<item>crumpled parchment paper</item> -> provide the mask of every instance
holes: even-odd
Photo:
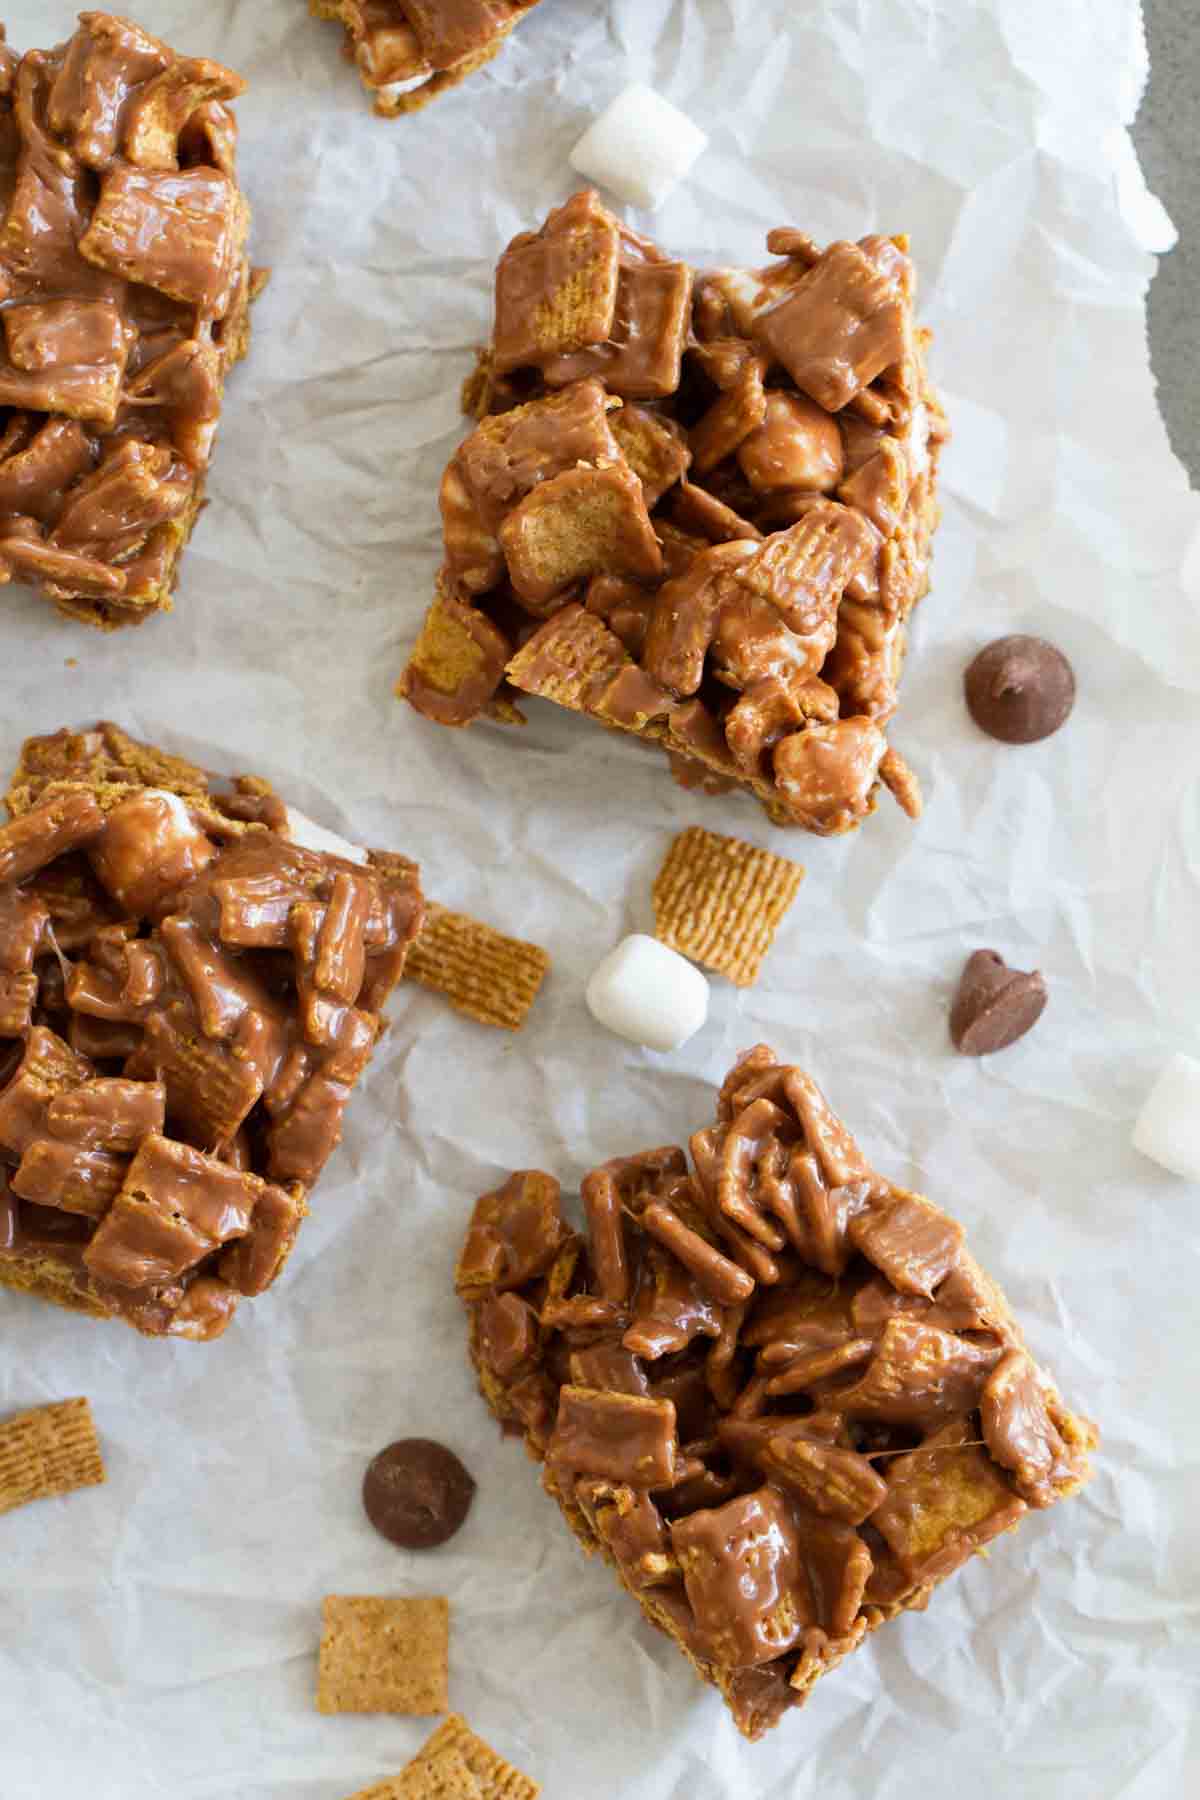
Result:
[[[274,266],[250,360],[231,381],[207,511],[188,555],[175,615],[110,639],[62,622],[20,589],[0,593],[4,766],[25,733],[106,715],[223,770],[260,770],[328,826],[420,857],[429,893],[546,944],[555,972],[521,1036],[492,1033],[405,989],[284,1280],[213,1347],[156,1344],[0,1293],[0,1409],[87,1392],[106,1444],[109,1485],[0,1520],[0,1794],[11,1800],[337,1800],[403,1766],[429,1721],[320,1717],[312,1707],[322,1594],[446,1592],[452,1600],[452,1704],[558,1800],[897,1800],[1174,1800],[1196,1790],[1199,1561],[1195,1343],[1199,1193],[1131,1151],[1130,1120],[1168,1051],[1200,1045],[1200,562],[1197,502],[1167,447],[1146,359],[1143,294],[1171,228],[1145,190],[1126,134],[1146,69],[1137,0],[612,0],[545,0],[489,70],[411,121],[376,122],[330,28],[293,0],[139,0],[138,18],[184,49],[221,56],[253,81],[240,112],[257,258]],[[711,133],[712,149],[647,228],[695,260],[761,260],[768,227],[795,222],[819,238],[908,229],[953,422],[933,592],[919,611],[894,737],[923,777],[928,809],[916,828],[886,799],[861,834],[831,843],[772,831],[752,802],[686,796],[639,747],[535,705],[525,733],[437,731],[390,697],[438,562],[436,480],[460,429],[457,388],[488,325],[495,254],[573,188],[566,154],[588,120],[632,76],[651,81]],[[503,1442],[474,1392],[449,1270],[471,1202],[512,1166],[543,1165],[569,1182],[605,1156],[681,1137],[710,1116],[711,1088],[739,1049],[764,1038],[813,1071],[881,1169],[957,1212],[1069,1397],[1103,1424],[1100,1471],[1083,1497],[1027,1524],[819,1685],[809,1706],[753,1748],[600,1566],[584,1562],[517,1445]],[[716,983],[706,1032],[669,1057],[640,1052],[593,1027],[582,1005],[585,974],[625,931],[650,923],[649,882],[673,832],[694,819],[798,856],[810,871],[756,990]],[[959,697],[963,664],[993,634],[1044,632],[1073,657],[1081,694],[1070,727],[1041,746],[1011,751],[976,734]],[[408,1433],[443,1437],[480,1482],[467,1527],[423,1559],[392,1550],[363,1519],[357,1485],[373,1451]],[[956,1059],[946,1039],[947,1002],[965,954],[982,944],[1047,973],[1052,1001],[1034,1034],[994,1060]],[[8,0],[9,39],[20,48],[63,39],[73,24],[68,0]]]

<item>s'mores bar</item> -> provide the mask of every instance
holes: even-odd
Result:
[[[771,232],[767,267],[697,270],[628,228],[585,189],[508,245],[496,271],[494,336],[463,396],[478,425],[452,457],[441,484],[444,560],[433,601],[397,692],[440,725],[521,721],[521,695],[539,696],[662,750],[681,784],[710,794],[740,787],[757,797],[774,823],[831,835],[859,826],[886,787],[911,817],[921,811],[917,779],[885,734],[894,713],[910,613],[928,588],[939,451],[948,429],[925,367],[929,334],[914,324],[915,273],[906,238],[874,235],[821,248],[798,230]]]
[[[737,1061],[719,1092],[715,1121],[688,1142],[615,1158],[582,1181],[583,1235],[568,1227],[553,1176],[522,1170],[477,1203],[457,1266],[456,1286],[468,1309],[470,1351],[487,1404],[543,1466],[543,1483],[586,1552],[601,1552],[649,1621],[675,1642],[700,1678],[719,1689],[740,1731],[754,1740],[807,1699],[815,1682],[892,1618],[925,1608],[937,1588],[971,1557],[1086,1483],[1097,1430],[1071,1410],[1031,1353],[1002,1293],[969,1253],[962,1226],[934,1204],[878,1175],[810,1077],[760,1045]]]
[[[383,1028],[381,1010],[424,918],[417,866],[394,853],[308,847],[306,823],[258,777],[217,783],[200,768],[105,725],[28,740],[7,796],[11,822],[0,827],[0,1283],[95,1317],[122,1319],[146,1335],[208,1340],[224,1332],[242,1296],[259,1296],[277,1279],[292,1248],[322,1169],[341,1137],[343,1113]]]
[[[317,17],[343,25],[345,54],[355,62],[364,85],[374,96],[374,109],[379,116],[394,117],[418,110],[483,67],[499,53],[511,31],[540,0],[309,0],[310,11]]]
[[[237,124],[230,103],[245,91],[242,78],[215,61],[178,54],[127,18],[95,11],[82,13],[73,38],[54,49],[19,55],[0,40],[0,168],[7,200],[0,232],[0,405],[0,582],[26,582],[69,617],[108,629],[138,623],[170,607],[182,552],[200,512],[229,369],[247,352],[250,302],[266,276],[251,270],[246,252],[250,213],[236,175]]]

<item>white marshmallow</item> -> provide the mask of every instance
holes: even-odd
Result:
[[[335,855],[360,865],[366,865],[368,861],[367,851],[319,825],[297,809],[288,806],[286,834],[289,839],[302,847],[321,853]]]
[[[424,86],[431,78],[430,70],[414,76],[378,85],[376,89],[380,99],[386,104],[392,104],[403,96]]]
[[[570,154],[570,163],[579,173],[605,187],[623,201],[652,210],[658,207],[706,148],[709,138],[685,115],[647,85],[635,83],[625,88],[592,124]]]
[[[1200,1182],[1200,1061],[1178,1052],[1170,1059],[1144,1103],[1133,1130],[1134,1147],[1172,1172],[1190,1180]]]
[[[591,976],[586,991],[587,1006],[597,1021],[618,1035],[656,1051],[676,1050],[706,1023],[710,985],[702,973],[678,953],[647,934],[631,934],[606,956]]]
[[[919,403],[913,410],[908,430],[902,441],[908,456],[911,480],[915,481],[928,469],[930,461],[929,447],[930,425],[927,407]]]

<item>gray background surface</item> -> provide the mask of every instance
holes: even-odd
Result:
[[[1151,64],[1150,84],[1133,134],[1151,188],[1161,199],[1179,231],[1179,245],[1162,260],[1149,295],[1149,326],[1152,364],[1172,446],[1188,470],[1193,486],[1200,486],[1200,329],[1198,325],[1200,282],[1200,127],[1200,9],[1193,0],[1144,0]]]

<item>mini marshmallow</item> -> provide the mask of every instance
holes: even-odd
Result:
[[[366,850],[353,844],[316,823],[296,808],[290,806],[286,808],[287,815],[286,836],[299,846],[318,852],[337,856],[360,865],[368,864],[368,854]]]
[[[586,991],[587,1006],[596,1020],[617,1035],[656,1051],[669,1051],[678,1048],[704,1026],[708,1012],[709,984],[702,973],[674,950],[646,934],[631,934],[603,959],[591,976]]]
[[[1173,1173],[1200,1183],[1200,1061],[1178,1052],[1169,1061],[1146,1099],[1133,1129],[1132,1140],[1135,1148]]]
[[[625,88],[592,124],[570,154],[570,165],[585,177],[605,187],[623,201],[654,211],[685,175],[706,147],[709,138],[685,115],[647,85],[635,83]]]

